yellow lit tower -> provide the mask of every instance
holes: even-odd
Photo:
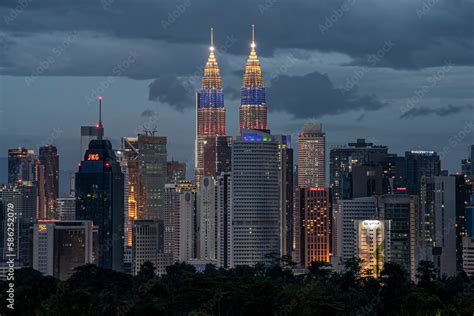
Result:
[[[267,108],[265,98],[265,88],[260,63],[257,56],[255,48],[255,28],[252,24],[252,35],[251,50],[245,69],[243,80],[243,85],[241,89],[241,103],[239,116],[240,120],[240,132],[243,129],[250,129],[266,131],[268,129],[267,120]]]
[[[213,36],[213,30],[211,27],[211,41],[209,57],[205,66],[201,89],[197,94],[196,143],[195,171],[196,183],[198,184],[203,175],[214,175],[216,161],[212,158],[208,158],[210,150],[207,149],[211,143],[215,144],[218,136],[222,136],[226,134],[225,110],[224,105],[224,95],[222,87],[222,81],[218,64],[215,55],[215,50]]]

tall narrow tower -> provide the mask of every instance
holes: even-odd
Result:
[[[207,175],[205,171],[206,167],[206,145],[211,144],[215,144],[217,136],[222,136],[226,134],[224,99],[224,95],[222,87],[222,81],[218,64],[214,52],[215,50],[213,36],[213,30],[211,27],[211,39],[210,54],[204,69],[204,73],[202,81],[202,88],[197,94],[196,141],[195,174],[196,179],[196,183],[199,183],[202,176]],[[215,159],[211,159],[211,164],[215,165]],[[213,173],[208,175],[214,175]]]
[[[240,132],[243,129],[251,129],[265,131],[268,129],[267,120],[267,108],[265,98],[265,88],[260,64],[255,49],[255,29],[253,24],[252,27],[252,37],[251,50],[245,69],[243,80],[243,85],[241,89],[241,103],[239,116],[240,120]]]

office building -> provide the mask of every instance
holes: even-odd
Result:
[[[349,259],[355,256],[355,251],[356,247],[355,242],[356,238],[354,224],[358,220],[377,220],[377,200],[375,196],[371,196],[346,200],[339,200],[334,204],[333,221],[333,254],[334,258],[332,259],[333,265],[336,269],[341,269]]]
[[[352,168],[357,165],[379,163],[387,156],[388,150],[386,146],[376,146],[372,143],[366,143],[365,139],[357,139],[357,143],[349,143],[348,146],[339,147],[335,147],[330,150],[330,185],[335,200],[342,199],[351,199],[352,191]]]
[[[260,262],[267,263],[272,263],[271,256],[279,257],[281,252],[280,246],[281,226],[280,220],[281,196],[281,176],[279,156],[279,144],[272,135],[263,132],[252,130],[242,130],[242,135],[235,140],[232,149],[232,166],[231,189],[232,194],[231,207],[231,241],[230,266],[234,267],[238,265],[253,265]]]
[[[295,195],[296,200],[295,203],[295,244],[294,261],[298,263],[301,267],[309,267],[312,262],[330,262],[331,248],[331,202],[330,189],[326,188],[297,187]]]
[[[196,257],[196,187],[191,181],[180,181],[175,184],[166,184],[165,191],[165,212],[164,225],[165,229],[164,236],[164,251],[170,263],[176,262],[187,261],[188,259]]]
[[[418,203],[418,197],[405,194],[398,194],[394,195],[387,195],[377,196],[378,220],[391,221],[390,238],[391,246],[390,257],[390,261],[401,265],[409,274],[412,280],[415,280],[415,276],[417,264],[416,260],[417,238],[417,231]]]
[[[430,151],[413,150],[405,152],[406,166],[406,185],[408,194],[419,195],[421,177],[424,176],[428,177],[441,176],[441,164],[439,156],[436,152]]]
[[[66,280],[75,272],[74,268],[91,263],[95,263],[95,259],[94,240],[93,235],[94,229],[92,221],[67,221],[41,220],[33,226],[33,269],[38,270],[44,275],[52,276],[60,280]]]
[[[463,270],[470,278],[474,277],[474,237],[472,236],[465,236],[462,240],[462,262]]]
[[[298,134],[298,187],[319,187],[323,188],[326,187],[326,137],[324,132],[323,134],[321,124],[304,124],[304,130]]]
[[[418,261],[423,260],[433,261],[438,271],[438,276],[456,276],[456,205],[455,178],[450,176],[423,177],[420,182],[420,213],[419,237],[418,244],[420,248],[418,250]]]
[[[384,179],[383,166],[380,164],[362,164],[353,166],[351,175],[352,181],[352,192],[351,196],[354,198],[365,197],[375,195],[379,195],[383,194],[384,185]]]
[[[107,268],[119,271],[123,271],[124,225],[124,176],[121,170],[121,167],[112,148],[111,142],[107,140],[92,140],[82,162],[80,163],[78,172],[76,174],[76,220],[91,220],[98,227],[99,249],[99,256],[97,262],[99,267]]]
[[[279,156],[281,176],[281,216],[280,220],[281,226],[281,241],[280,245],[281,251],[281,255],[291,256],[292,254],[294,242],[294,181],[293,158],[293,149],[291,143],[291,139],[290,135],[274,135],[275,140],[279,143]]]
[[[56,201],[56,211],[58,219],[62,221],[68,221],[75,220],[76,202],[76,201],[75,197],[67,197],[65,198],[57,198]]]
[[[356,220],[354,223],[356,232],[355,249],[355,256],[362,259],[361,266],[361,272],[366,275],[369,275],[373,277],[379,277],[385,263],[390,261],[390,221],[370,220]]]
[[[39,160],[44,167],[44,186],[45,194],[46,212],[45,217],[48,219],[57,219],[58,217],[56,213],[56,200],[59,195],[59,159],[58,152],[56,147],[51,145],[40,147],[39,152]]]
[[[230,268],[231,238],[231,217],[230,208],[232,195],[231,194],[231,173],[222,173],[216,177],[216,189],[217,227],[217,264],[219,267]]]
[[[217,256],[217,212],[216,189],[216,181],[214,177],[202,177],[201,184],[197,193],[197,206],[196,210],[197,222],[197,257],[201,259],[212,260],[216,260]]]
[[[133,220],[132,265],[131,271],[132,275],[137,275],[145,262],[149,262],[153,264],[156,269],[155,274],[162,275],[166,273],[166,262],[164,254],[164,222],[161,220]]]
[[[182,180],[186,180],[186,163],[184,163],[172,160],[167,162],[167,168],[168,178],[167,183],[177,183],[177,182]]]

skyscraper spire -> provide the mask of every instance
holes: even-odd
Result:
[[[209,56],[204,69],[201,89],[197,94],[197,111],[196,134],[196,151],[195,168],[196,182],[198,183],[203,175],[206,175],[205,168],[205,145],[208,143],[216,143],[212,139],[226,134],[225,110],[224,105],[224,95],[222,87],[222,81],[218,64],[215,56],[214,35],[214,31],[212,27],[210,30],[210,39]]]
[[[210,51],[208,59],[204,69],[204,74],[202,82],[202,89],[222,89],[222,82],[219,67],[214,53],[215,49],[214,44],[214,39],[213,28],[211,28],[211,44],[209,49]],[[223,104],[223,98],[222,101]]]
[[[245,129],[267,130],[267,108],[265,102],[265,88],[260,63],[256,53],[255,34],[255,26],[252,24],[252,35],[251,50],[245,69],[243,79],[243,84],[241,90],[240,124],[240,129],[247,128]]]

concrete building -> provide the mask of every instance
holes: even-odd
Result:
[[[322,132],[322,126],[319,124],[304,124],[304,130],[298,134],[298,187],[318,187],[322,188],[326,187],[326,138],[325,133]]]
[[[301,267],[309,267],[312,262],[319,261],[330,262],[331,242],[331,211],[332,207],[331,202],[330,189],[324,188],[297,187],[295,195],[296,200],[295,215],[295,242],[294,261],[298,263]]]
[[[61,280],[66,280],[73,274],[75,268],[89,263],[96,263],[97,250],[94,244],[94,229],[92,221],[61,221],[41,220],[33,226],[33,269],[40,271],[44,275],[53,276]]]
[[[133,222],[132,263],[131,273],[134,275],[138,274],[142,265],[146,262],[152,263],[156,269],[155,274],[162,275],[166,273],[166,268],[167,264],[164,253],[164,222],[161,220],[135,220]]]
[[[270,256],[279,257],[281,253],[280,245],[281,231],[281,177],[279,157],[279,145],[272,135],[259,131],[243,129],[240,137],[235,140],[232,149],[232,166],[231,189],[232,194],[231,207],[231,241],[230,266],[245,265],[253,265],[260,262],[269,263],[274,261]]]
[[[385,263],[390,261],[390,221],[370,220],[356,220],[354,223],[356,233],[355,248],[355,256],[362,259],[361,267],[361,271],[365,274],[375,277],[379,276]]]

